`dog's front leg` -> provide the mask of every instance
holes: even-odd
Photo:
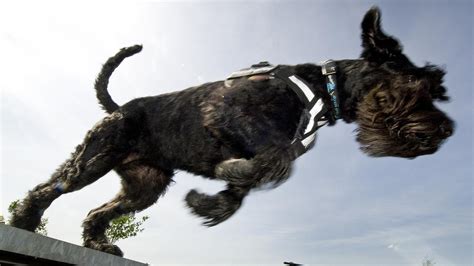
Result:
[[[251,188],[250,186],[237,186],[228,184],[226,189],[214,195],[208,195],[197,191],[193,189],[187,194],[185,199],[187,206],[191,209],[193,213],[203,218],[204,222],[203,224],[210,227],[218,224],[230,218],[241,206],[245,197],[249,192]]]
[[[193,190],[188,193],[185,199],[186,203],[193,213],[205,219],[204,225],[210,226],[214,226],[226,220],[236,213],[242,204],[244,199],[252,189],[268,185],[277,186],[282,183],[290,176],[291,166],[294,157],[289,149],[269,148],[250,159],[230,159],[222,162],[216,166],[215,172],[215,176],[228,182],[227,189],[224,190],[214,195],[207,195]]]
[[[292,149],[287,147],[284,148],[276,147],[267,148],[258,153],[252,159],[245,159],[241,158],[237,159],[229,159],[218,164],[215,169],[215,176],[226,181],[233,185],[240,186],[250,186],[253,188],[259,187],[263,185],[271,185],[276,187],[286,181],[290,175],[291,171],[292,161],[296,158],[296,154]]]

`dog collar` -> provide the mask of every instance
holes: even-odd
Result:
[[[333,116],[335,120],[340,119],[340,111],[339,100],[337,92],[336,71],[336,63],[332,60],[327,60],[322,63],[322,73],[326,78],[326,83],[327,91],[331,99],[331,101],[333,105],[334,111]]]

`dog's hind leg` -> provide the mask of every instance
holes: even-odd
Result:
[[[123,255],[122,251],[108,240],[105,234],[111,220],[126,214],[132,214],[142,210],[154,204],[165,191],[172,179],[173,172],[170,170],[164,170],[145,161],[137,160],[120,165],[114,169],[122,177],[122,190],[110,201],[95,209],[90,211],[83,223],[83,234],[84,246],[105,252],[121,256]]]
[[[34,231],[40,223],[43,212],[47,209],[54,200],[63,194],[78,190],[87,185],[92,183],[114,168],[126,155],[129,143],[123,132],[124,127],[123,116],[117,112],[101,120],[92,130],[90,130],[87,134],[82,144],[78,145],[74,153],[59,167],[48,181],[37,186],[27,194],[26,198],[22,201],[13,213],[10,222],[12,226],[32,231]]]

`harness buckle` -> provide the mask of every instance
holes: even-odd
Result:
[[[327,60],[322,63],[322,74],[325,76],[336,74],[336,63],[334,61],[330,60]]]

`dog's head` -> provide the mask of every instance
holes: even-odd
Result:
[[[434,101],[447,101],[446,88],[442,86],[444,71],[437,66],[429,65],[422,67],[415,66],[402,51],[402,47],[397,39],[385,34],[381,28],[381,14],[377,8],[372,8],[365,16],[362,22],[362,43],[363,51],[361,56],[365,69],[360,77],[366,93],[359,101],[355,110],[355,119],[359,126],[357,130],[357,139],[360,143],[362,150],[372,156],[391,156],[413,158],[422,155],[435,153],[446,138],[453,134],[454,122],[444,113],[435,106]]]

